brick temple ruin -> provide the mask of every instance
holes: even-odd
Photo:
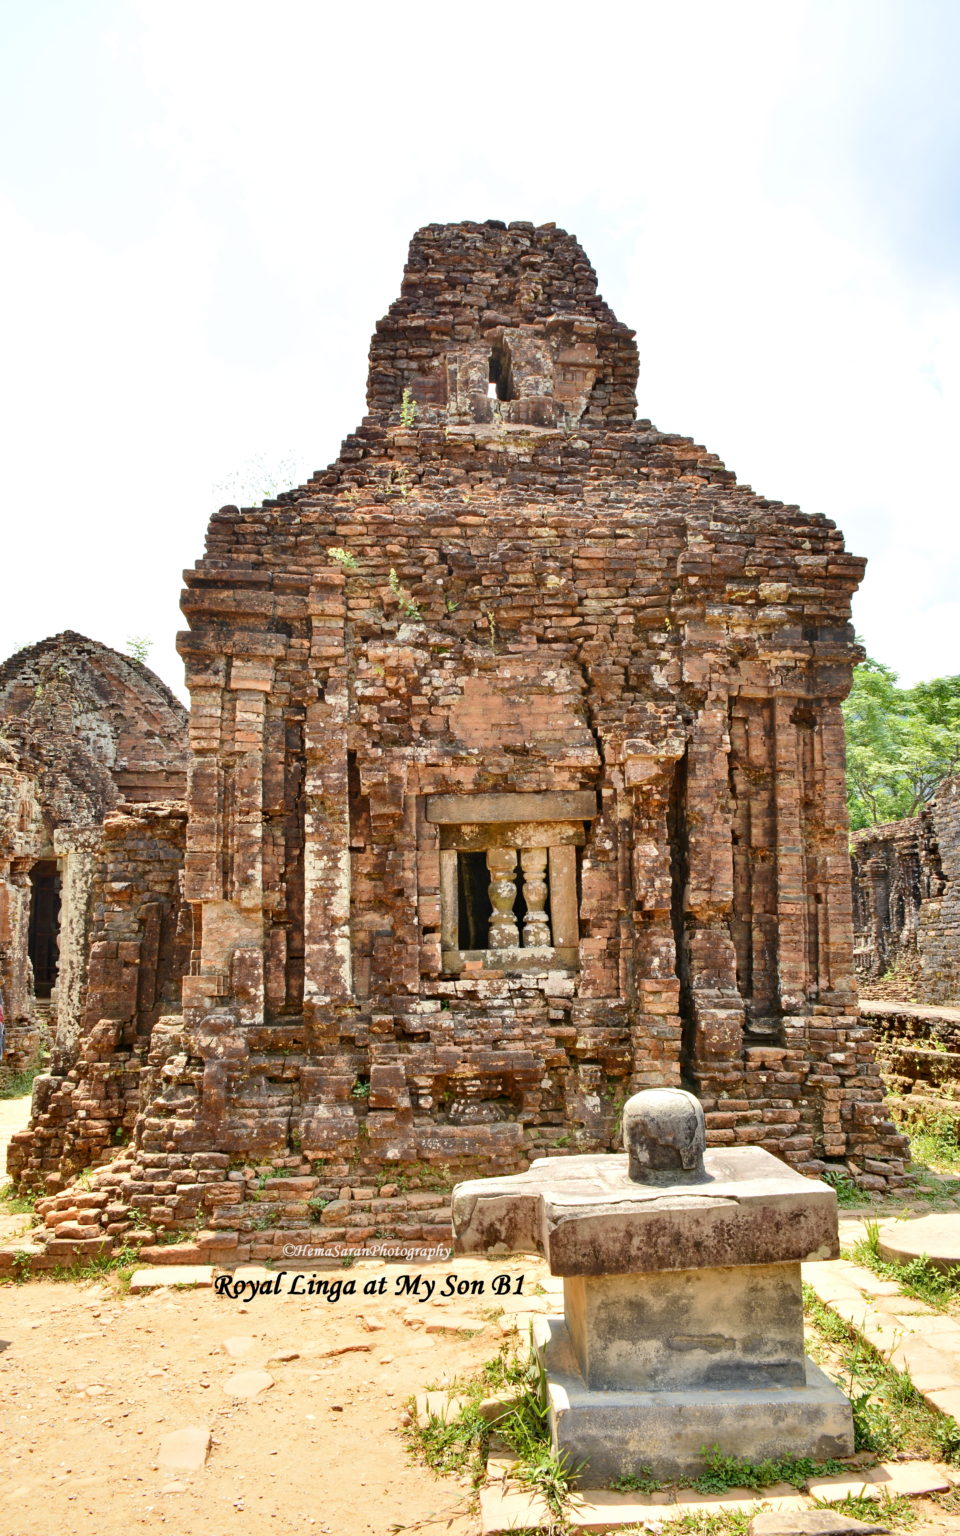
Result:
[[[960,1004],[960,776],[946,778],[917,816],[866,828],[853,835],[855,963],[863,988],[873,997],[908,995],[923,1004]]]
[[[188,756],[186,711],[160,679],[136,660],[70,631],[18,652],[0,667],[0,989],[5,1003],[6,1037],[0,1072],[6,1077],[31,1065],[41,1044],[50,1050],[49,1070],[36,1089],[34,1133],[18,1138],[9,1162],[15,1178],[27,1167],[76,1172],[102,1158],[110,1135],[136,1117],[136,1074],[126,1073],[129,1102],[101,1127],[85,1113],[74,1113],[73,1081],[102,1032],[103,1015],[125,1016],[121,1053],[137,1055],[161,1011],[177,1003],[185,952],[177,940]]]
[[[612,315],[577,240],[550,224],[430,225],[414,236],[400,294],[371,341],[367,415],[329,470],[259,508],[224,507],[211,519],[205,556],[187,576],[181,648],[192,702],[184,890],[190,948],[179,1001],[151,1022],[148,1050],[111,992],[91,1033],[104,1032],[72,1096],[103,1127],[103,1167],[81,1189],[64,1187],[75,1169],[40,1150],[50,1119],[44,1100],[16,1155],[22,1183],[44,1186],[48,1246],[37,1260],[189,1232],[191,1252],[222,1260],[277,1256],[290,1241],[448,1238],[448,1189],[458,1178],[519,1170],[535,1155],[612,1148],[625,1096],[646,1085],[686,1085],[702,1100],[712,1146],[758,1144],[811,1175],[833,1165],[874,1190],[902,1180],[904,1142],[887,1117],[868,1030],[856,1011],[841,704],[860,654],[849,624],[849,601],[864,569],[830,521],[754,495],[712,453],[637,418],[635,334]],[[128,1146],[110,1145],[127,1131],[132,1083],[139,1103]]]

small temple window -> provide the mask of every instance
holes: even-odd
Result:
[[[56,984],[59,964],[59,934],[61,901],[59,868],[56,859],[45,859],[37,862],[31,871],[31,899],[28,938],[28,952],[34,974],[34,994],[37,999],[49,999]]]
[[[562,793],[427,797],[427,820],[440,824],[441,938],[444,971],[456,973],[468,968],[499,972],[577,968],[579,934],[577,849],[585,843],[585,822],[596,815],[596,796],[591,790]]]
[[[511,847],[494,845],[485,851],[457,850],[457,886],[458,948],[470,951],[552,947],[551,916],[549,909],[549,848]],[[486,836],[495,842],[495,832],[487,828]],[[562,878],[555,860],[555,879]]]
[[[509,346],[505,341],[501,340],[494,344],[489,361],[489,375],[488,398],[495,398],[500,401],[509,401],[515,398],[512,369],[512,361]]]

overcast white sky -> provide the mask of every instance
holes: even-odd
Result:
[[[151,665],[182,692],[182,671],[174,649],[181,569],[201,556],[207,516],[223,502],[297,482],[330,461],[363,413],[368,337],[398,291],[408,240],[418,225],[460,218],[554,220],[580,237],[614,311],[639,333],[641,415],[704,443],[758,491],[834,518],[870,565],[854,617],[870,651],[907,681],[960,671],[960,552],[956,452],[960,377],[958,0],[649,0],[461,5],[424,0],[332,6],[320,0],[0,0],[0,238],[4,529],[0,655],[69,626],[121,649],[132,634],[152,638]]]

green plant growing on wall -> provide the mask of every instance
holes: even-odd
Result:
[[[13,1279],[16,1284],[23,1284],[31,1277],[32,1256],[29,1250],[21,1249],[15,1249],[11,1262]]]
[[[410,472],[405,464],[390,467],[387,475],[384,489],[387,496],[398,495],[404,500],[409,496],[410,482]]]
[[[402,393],[400,412],[400,419],[403,429],[411,429],[419,415],[419,407],[409,387],[405,387]]]
[[[271,1211],[258,1216],[252,1221],[252,1230],[257,1231],[265,1231],[280,1224],[282,1214],[278,1211]]]
[[[404,614],[411,619],[417,620],[421,619],[421,608],[408,590],[402,586],[395,569],[391,568],[388,579],[391,592],[397,600]]]
[[[356,557],[349,551],[341,547],[329,547],[327,551],[328,556],[345,571],[352,572],[357,570],[358,564]]]
[[[821,1179],[836,1191],[838,1205],[842,1207],[858,1206],[865,1203],[865,1197],[854,1182],[842,1168],[829,1167],[822,1170]]]

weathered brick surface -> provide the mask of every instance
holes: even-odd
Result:
[[[0,732],[0,986],[5,1012],[5,1046],[0,1071],[5,1077],[22,1071],[34,1063],[41,1040],[43,1023],[35,1004],[27,948],[30,906],[30,873],[44,838],[43,811],[38,775],[39,761],[31,743],[8,741]]]
[[[535,1154],[612,1147],[624,1096],[645,1084],[687,1082],[702,1096],[713,1143],[758,1142],[807,1172],[841,1160],[866,1182],[900,1179],[902,1142],[887,1119],[869,1031],[856,1014],[840,705],[856,658],[848,607],[863,568],[830,521],[757,496],[702,447],[635,419],[636,347],[596,292],[595,276],[575,239],[551,226],[431,225],[414,238],[401,294],[372,340],[367,416],[329,469],[262,508],[223,507],[210,521],[205,557],[187,574],[181,647],[191,693],[191,763],[184,895],[193,912],[193,946],[181,1010],[154,1025],[133,1146],[96,1181],[140,1230],[194,1226],[248,1258],[279,1253],[290,1231],[361,1241],[381,1234],[434,1235],[446,1229],[444,1191],[457,1176],[520,1168]],[[578,848],[576,964],[493,973],[481,956],[444,970],[441,939],[441,828],[427,817],[428,796],[588,792],[596,799]],[[203,1179],[211,1151],[228,1171]]]
[[[131,1070],[135,1039],[119,1039],[120,1054],[105,1052],[103,1020],[135,1019],[142,1038],[161,1009],[150,987],[169,993],[162,1006],[178,1004],[183,955],[176,955],[169,919],[178,911],[185,811],[146,805],[152,796],[184,793],[187,761],[186,712],[161,681],[140,663],[69,631],[18,653],[0,666],[0,982],[7,1014],[7,1046],[0,1072],[31,1066],[43,1031],[52,1045],[51,1075],[37,1081],[32,1137],[16,1139],[8,1164],[14,1175],[65,1177],[109,1154],[129,1115],[106,1109],[135,1093],[136,1067]],[[60,881],[57,983],[50,999],[37,998],[30,957],[31,879],[39,863]]]
[[[188,960],[189,941],[180,894],[186,815],[182,803],[133,804],[105,816],[93,864],[86,932],[87,971],[77,1049],[71,1061],[36,1079],[30,1129],[13,1136],[8,1151],[8,1172],[23,1188],[56,1187],[86,1168],[108,1161],[132,1134],[138,1110],[141,1072],[154,1025],[163,1012],[180,1006],[181,979]]]
[[[853,871],[856,967],[871,997],[909,998],[925,1004],[960,1002],[960,777],[946,779],[918,816],[865,829],[853,835]],[[896,973],[888,983],[882,978],[891,970]]]

